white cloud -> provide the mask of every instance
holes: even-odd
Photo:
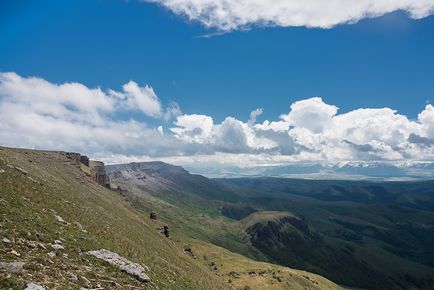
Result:
[[[24,78],[14,73],[0,73],[0,146],[27,147],[41,149],[75,151],[113,162],[118,161],[160,159],[167,161],[190,163],[201,160],[223,164],[234,164],[246,166],[258,166],[278,164],[289,162],[326,162],[383,160],[395,162],[418,160],[434,161],[434,107],[429,103],[414,121],[389,108],[367,109],[363,108],[340,114],[337,107],[326,103],[317,97],[291,103],[289,112],[272,121],[268,120],[256,124],[256,118],[263,110],[259,109],[252,112],[249,120],[244,122],[232,117],[225,118],[221,123],[215,122],[211,116],[196,114],[180,114],[179,105],[171,104],[164,109],[150,86],[141,87],[132,81],[121,91],[93,89],[77,83],[54,84],[40,78]],[[162,125],[152,127],[143,121],[116,118],[118,112],[127,113],[137,110],[149,118],[157,117],[164,119],[169,115],[177,117],[166,131]]]
[[[291,156],[291,160],[304,161],[387,160],[434,160],[434,140],[430,139],[432,135],[434,123],[434,107],[427,105],[424,111],[420,113],[418,120],[410,120],[406,117],[389,108],[371,109],[359,109],[342,114],[338,114],[338,107],[327,104],[320,98],[316,97],[295,102],[290,107],[289,113],[281,115],[281,121],[265,121],[260,124],[252,124],[252,117],[246,124],[231,117],[225,119],[221,124],[215,124],[210,116],[199,115],[184,115],[178,118],[174,125],[178,126],[171,129],[178,138],[190,143],[204,145],[212,152],[254,154],[266,154],[270,156]]]
[[[250,117],[248,123],[248,124],[252,125],[256,123],[257,118],[263,113],[263,109],[262,108],[258,108],[256,109],[250,113]]]
[[[171,130],[175,135],[179,139],[189,142],[193,142],[201,144],[205,144],[210,142],[211,133],[213,126],[213,120],[211,117],[204,115],[198,115],[195,114],[191,115],[184,115],[178,116],[174,124],[178,127],[171,128]]]
[[[25,78],[13,73],[0,73],[0,135],[1,145],[7,146],[39,148],[58,150],[74,150],[89,154],[102,153],[109,155],[117,153],[126,155],[138,153],[151,156],[169,154],[176,155],[182,146],[178,146],[169,140],[175,138],[163,136],[157,128],[149,128],[146,124],[133,120],[116,120],[111,117],[114,113],[138,109],[131,104],[138,98],[141,104],[140,111],[151,117],[164,117],[159,100],[151,88],[147,86],[142,88],[132,83],[121,92],[110,90],[106,93],[99,88],[92,89],[78,83],[54,84],[40,78],[33,77]],[[145,93],[152,100],[148,109]]]
[[[263,26],[278,26],[282,27],[299,26],[329,28],[339,24],[353,23],[365,18],[376,17],[399,10],[406,11],[413,19],[418,19],[431,15],[434,10],[434,2],[430,0],[331,0],[327,1],[321,0],[198,0],[142,0],[148,2],[160,4],[177,14],[186,17],[192,21],[198,21],[208,28],[216,28],[222,31],[228,31],[245,28],[252,25]]]
[[[152,87],[146,85],[143,87],[139,87],[137,83],[133,81],[131,81],[124,85],[123,86],[124,94],[126,98],[125,98],[131,109],[136,107],[140,109],[144,113],[149,116],[156,117],[161,117],[162,111],[160,101],[156,95]]]
[[[428,104],[425,109],[425,110],[421,112],[418,116],[418,119],[423,126],[423,129],[421,133],[426,137],[433,138],[434,138],[434,107],[430,104]]]
[[[326,128],[330,127],[331,122],[333,117],[337,112],[338,108],[336,106],[325,104],[320,97],[315,97],[305,100],[297,101],[291,105],[291,111],[287,114],[280,116],[283,120],[287,122],[292,126],[301,128],[305,128],[315,133],[320,133]]]
[[[130,81],[122,86],[123,91],[121,92],[110,90],[108,92],[110,96],[117,100],[119,109],[137,111],[139,111],[148,116],[155,118],[160,118],[168,120],[173,117],[181,114],[181,110],[178,104],[174,102],[169,103],[165,112],[163,109],[160,100],[151,86],[147,85],[140,87],[135,81]]]

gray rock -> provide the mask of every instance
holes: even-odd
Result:
[[[82,284],[86,287],[88,288],[91,287],[91,283],[86,277],[82,276],[80,276],[79,279]]]
[[[0,170],[0,174],[6,173],[5,172],[5,170],[1,169]]]
[[[52,244],[51,247],[55,250],[64,250],[64,246],[63,246],[59,244]]]
[[[29,180],[30,180],[35,183],[40,184],[41,184],[39,181],[30,176],[27,176]]]
[[[58,245],[62,245],[62,241],[60,240],[55,240],[54,243]]]
[[[68,224],[62,217],[58,215],[54,215],[55,219],[60,223],[66,225]]]
[[[23,174],[27,175],[29,173],[27,171],[19,167],[16,167],[14,168]]]
[[[45,290],[45,288],[35,283],[31,282],[32,283],[28,283],[26,288],[23,290]]]
[[[33,242],[28,242],[27,245],[31,248],[37,248],[37,245]]]
[[[76,283],[78,282],[78,278],[77,275],[73,274],[75,273],[70,273],[69,276],[69,281],[74,282],[72,283]]]
[[[12,243],[11,242],[9,239],[5,238],[3,238],[3,242],[8,244]]]
[[[16,273],[21,272],[25,264],[26,263],[20,262],[14,262],[8,263],[4,262],[0,262],[0,269],[5,269],[11,272]]]
[[[55,252],[49,252],[48,255],[49,256],[52,258],[53,258],[57,255],[56,254]]]
[[[73,224],[79,229],[82,231],[83,231],[83,227],[82,226],[79,222],[75,221]]]
[[[116,253],[103,249],[97,251],[91,251],[87,253],[107,262],[112,265],[118,266],[121,270],[132,276],[138,280],[142,282],[150,282],[150,278],[144,273],[145,269],[140,265],[136,263],[132,262]]]

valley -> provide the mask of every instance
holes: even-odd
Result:
[[[429,289],[434,283],[434,222],[432,181],[391,182],[300,180],[277,178],[211,179],[191,174],[181,167],[159,162],[132,163],[106,166],[111,190],[90,180],[64,152],[35,151],[22,149],[0,148],[1,236],[8,241],[0,253],[0,262],[11,263],[19,261],[26,264],[20,272],[12,273],[0,268],[0,286],[19,289],[31,281],[37,281],[49,289],[67,288],[72,289],[88,286],[110,289],[249,289],[323,289],[339,289],[343,287],[362,289]],[[143,266],[150,282],[141,282],[85,253],[104,248]],[[50,249],[57,239],[61,242],[63,250]]]
[[[177,217],[184,216],[178,223],[179,229],[190,236],[212,243],[256,260],[270,262],[319,274],[342,285],[370,289],[406,289],[410,287],[428,290],[434,282],[433,254],[434,213],[432,209],[434,193],[431,181],[405,182],[391,182],[300,180],[276,178],[207,179],[202,176],[190,174],[182,168],[173,166],[168,170],[163,169],[170,165],[159,163],[134,163],[108,167],[109,174],[136,206],[145,207],[151,205],[147,200],[152,196],[176,206]],[[160,206],[160,211],[170,219],[174,210]],[[160,184],[158,190],[153,189],[154,184]]]
[[[147,194],[143,191],[132,194],[126,189],[110,190],[89,179],[76,163],[70,160],[65,152],[38,151],[0,147],[0,234],[2,241],[0,252],[0,289],[23,289],[37,285],[46,289],[292,289],[342,289],[338,285],[318,275],[264,262],[259,262],[215,245],[227,245],[238,252],[243,252],[258,260],[266,260],[265,256],[248,243],[242,227],[235,221],[219,214],[219,201],[214,200],[221,186],[228,189],[234,186],[212,181],[215,186],[204,198],[197,199],[195,194],[183,197],[182,192],[164,191],[160,188]],[[120,270],[115,264],[111,265],[90,254],[100,250],[109,251],[142,269],[149,281],[144,280]],[[170,237],[165,236],[161,230],[167,224],[170,230]],[[150,211],[157,212],[157,219],[150,219]],[[188,183],[181,180],[175,185],[185,187]],[[166,175],[171,170],[162,170]]]

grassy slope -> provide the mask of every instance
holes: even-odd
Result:
[[[143,185],[141,181],[134,178],[120,178],[115,175],[111,175],[111,180],[123,189],[122,193],[133,206],[143,211],[149,212],[154,211],[158,213],[160,219],[170,224],[171,230],[179,236],[184,236],[190,238],[194,238],[227,248],[232,251],[260,260],[266,260],[265,256],[249,244],[247,236],[242,225],[235,220],[222,216],[219,208],[223,202],[204,198],[203,196],[207,197],[206,188],[208,187],[202,181],[203,177],[200,177],[199,182],[191,184],[187,186],[173,185],[155,190],[152,186]],[[183,176],[179,179],[186,179],[191,178],[197,181],[195,176],[191,176],[187,174],[187,177]],[[159,181],[163,184],[168,184],[167,179],[164,178]],[[135,169],[135,173],[140,173],[142,169]],[[217,194],[217,189],[213,188],[214,194]],[[173,179],[173,175],[168,177]]]
[[[192,247],[200,262],[207,266],[218,275],[222,277],[238,289],[262,289],[266,290],[283,289],[340,289],[339,286],[320,276],[307,272],[288,268],[268,263],[260,262],[252,260],[241,255],[235,254],[225,249],[206,243],[205,243],[196,240],[192,242]]]
[[[101,286],[109,288],[115,288],[113,281],[119,284],[119,289],[142,287],[134,279],[88,256],[78,253],[94,249],[106,248],[150,268],[149,275],[153,283],[161,289],[227,289],[228,285],[215,275],[181,251],[174,242],[163,237],[157,232],[156,227],[142,212],[133,209],[115,192],[106,189],[91,182],[73,165],[67,162],[59,153],[0,148],[0,166],[5,172],[0,175],[1,221],[0,235],[14,241],[11,245],[7,245],[0,250],[0,261],[26,261],[26,267],[24,273],[8,275],[5,271],[0,272],[0,288],[13,287],[20,288],[28,281],[36,281],[50,288],[80,288],[68,280],[69,273],[86,276],[91,281],[93,287]],[[64,258],[60,255],[52,259],[47,254],[50,250],[48,245],[57,239],[62,239],[68,258]],[[72,225],[64,226],[57,222],[52,211],[56,211],[62,218],[69,222],[79,221],[89,233],[84,233]],[[40,242],[47,246],[47,251],[39,247],[33,249],[28,245],[29,241]],[[26,176],[17,170],[6,166],[8,164],[21,167],[30,173]],[[13,249],[20,253],[19,258],[9,252]],[[32,182],[28,176],[40,181],[42,185]]]
[[[85,285],[81,282],[74,283],[68,280],[71,273],[88,278],[94,287],[102,286],[108,289],[139,289],[143,288],[176,289],[225,289],[238,288],[243,289],[247,284],[252,289],[340,289],[337,285],[319,276],[265,263],[256,262],[205,242],[196,240],[189,237],[210,237],[210,242],[221,234],[239,230],[238,225],[210,217],[213,211],[203,214],[197,209],[188,214],[183,210],[150,195],[140,199],[140,204],[135,209],[130,205],[131,199],[127,200],[118,193],[106,189],[91,182],[59,152],[45,152],[4,148],[0,148],[0,168],[6,172],[0,174],[0,238],[7,238],[13,241],[0,249],[0,261],[26,261],[24,272],[12,274],[0,269],[0,288],[12,288],[21,289],[27,282],[34,281],[50,289],[76,289]],[[86,251],[101,248],[111,250],[133,261],[149,267],[148,273],[153,284],[141,284],[118,270],[82,253]],[[53,258],[49,258],[50,244],[57,239],[62,239],[65,250]],[[156,230],[164,223],[170,224],[172,239],[166,239]],[[146,210],[157,209],[161,215],[161,220],[150,221]],[[198,258],[194,259],[181,249],[190,242]],[[64,226],[54,219],[55,212],[71,224]],[[224,266],[214,270],[210,269],[208,260]],[[6,165],[18,166],[28,171],[27,175]],[[79,221],[87,233],[80,231],[73,223]],[[228,278],[231,272],[239,273],[239,278]],[[263,275],[248,275],[252,268]],[[39,243],[44,244],[47,249],[31,246]],[[19,258],[11,253],[12,249],[20,253]],[[273,278],[274,271],[280,278]],[[41,183],[33,182],[28,176]],[[223,237],[224,241],[232,239]],[[242,245],[236,242],[235,247]],[[69,255],[63,258],[62,253]]]
[[[227,182],[257,190],[264,190],[269,196],[255,199],[256,203],[261,205],[264,210],[287,211],[305,218],[316,232],[320,234],[324,245],[329,247],[330,252],[350,249],[353,257],[346,255],[336,261],[342,265],[349,264],[347,272],[327,263],[335,261],[336,254],[329,256],[323,254],[306,257],[302,260],[311,265],[294,265],[295,258],[291,257],[279,263],[292,267],[301,267],[306,270],[318,273],[340,283],[378,289],[407,289],[413,287],[420,289],[430,289],[434,280],[433,261],[433,230],[434,212],[423,209],[415,199],[421,200],[422,196],[429,203],[432,198],[432,186],[424,187],[431,182],[400,183],[402,191],[397,183],[381,183],[365,186],[365,182],[339,182],[351,186],[340,188],[339,195],[334,191],[329,191],[329,185],[335,181],[320,181],[292,180],[271,178],[227,180]],[[398,203],[394,201],[396,196],[409,196],[411,203],[405,206],[400,198]],[[269,248],[270,241],[264,240],[264,244]],[[321,196],[326,200],[317,200],[316,196]],[[387,187],[387,194],[381,189]],[[369,196],[373,201],[365,201]],[[310,266],[319,266],[318,270]],[[389,190],[392,185],[394,190]],[[416,204],[421,209],[416,209]]]

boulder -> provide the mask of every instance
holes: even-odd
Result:
[[[88,288],[91,287],[91,283],[86,277],[82,276],[81,277],[80,275],[79,280],[84,286]]]
[[[25,264],[26,263],[20,262],[14,262],[8,263],[4,262],[0,262],[0,269],[6,269],[6,270],[14,273],[18,273],[21,272]]]
[[[28,173],[27,171],[19,167],[15,167],[15,169],[25,175],[29,174]]]
[[[168,225],[164,225],[163,232],[163,233],[168,239],[170,236],[169,229]]]
[[[45,290],[45,288],[35,283],[31,282],[32,283],[28,283],[26,288],[23,290]]]
[[[53,244],[51,245],[52,249],[57,250],[64,250],[64,247],[60,244]]]
[[[150,278],[144,273],[145,269],[140,265],[136,263],[132,262],[116,253],[103,249],[89,252],[87,253],[96,257],[120,268],[120,270],[125,272],[138,280],[142,282],[150,282]]]
[[[151,212],[150,215],[150,219],[157,220],[157,213],[153,212]]]
[[[78,279],[77,275],[76,275],[73,273],[69,273],[69,278],[68,278],[70,282],[75,283],[79,282],[78,281]]]
[[[60,223],[66,225],[68,224],[62,217],[58,215],[54,215],[55,219]]]
[[[83,227],[82,226],[79,222],[75,221],[73,224],[80,230],[83,231]]]

